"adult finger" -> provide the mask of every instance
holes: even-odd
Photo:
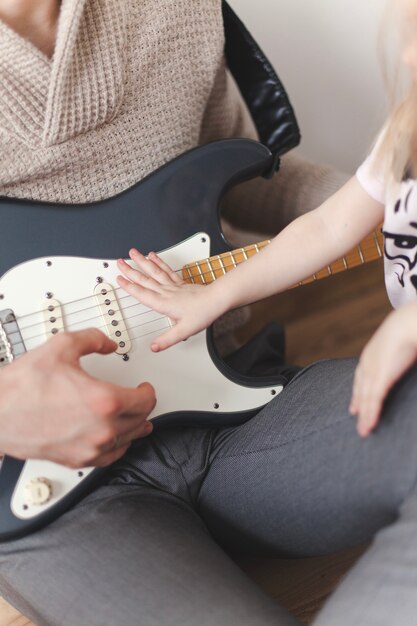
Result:
[[[153,424],[144,418],[139,425],[134,422],[130,426],[130,428],[122,428],[119,432],[119,434],[115,436],[113,442],[102,451],[105,452],[109,452],[125,446],[129,444],[136,439],[145,437],[153,431]]]
[[[75,332],[67,332],[56,335],[51,341],[55,341],[55,345],[61,345],[66,354],[73,358],[78,359],[81,357],[92,353],[107,354],[114,352],[118,345],[106,335],[96,328],[90,328]]]
[[[147,417],[151,412],[155,406],[156,402],[155,390],[150,383],[146,382],[141,384],[136,388],[127,388],[114,385],[112,388],[117,405],[117,414],[122,417],[127,416]]]
[[[105,467],[112,464],[118,460],[126,453],[130,446],[130,442],[122,447],[116,449],[109,452],[105,452],[89,463],[89,466],[101,467]]]
[[[103,467],[112,464],[124,455],[134,440],[148,436],[153,431],[153,423],[146,421],[138,428],[134,429],[127,434],[115,437],[110,449],[107,449],[88,465]]]

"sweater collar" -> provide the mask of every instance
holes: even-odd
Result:
[[[124,57],[123,52],[126,33],[126,17],[123,3],[112,0],[63,0],[58,24],[56,44],[53,59],[49,59],[33,45],[0,21],[0,129],[18,136],[20,140],[34,147],[47,147],[65,141],[99,126],[115,115],[123,97],[124,69]]]

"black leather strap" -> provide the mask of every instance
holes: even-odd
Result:
[[[301,137],[297,121],[287,94],[273,67],[253,37],[225,0],[223,0],[223,12],[226,41],[225,49],[228,66],[246,103],[257,129],[261,142],[268,147],[274,156],[274,165],[270,174],[279,169],[279,156],[299,144]]]

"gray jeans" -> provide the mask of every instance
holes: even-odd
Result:
[[[106,483],[48,528],[16,542],[0,545],[0,590],[9,601],[40,625],[102,626],[288,626],[300,623],[257,588],[232,561],[230,553],[293,557],[319,555],[373,540],[371,547],[350,572],[316,619],[316,626],[412,626],[417,623],[417,495],[415,488],[417,465],[417,368],[412,369],[393,390],[385,406],[383,419],[376,433],[363,441],[356,435],[354,419],[347,412],[355,360],[323,361],[303,370],[261,413],[240,427],[217,429],[165,429],[135,444],[109,475]]]

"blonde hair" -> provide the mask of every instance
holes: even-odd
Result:
[[[405,98],[395,109],[389,117],[382,132],[382,136],[376,151],[375,166],[379,170],[383,169],[388,182],[401,182],[406,176],[414,178],[417,173],[417,88],[413,87]]]
[[[392,29],[392,22],[397,20],[397,37],[401,31],[399,18],[403,17],[398,9],[398,4],[391,1],[388,5],[380,36],[380,52],[382,59],[384,76],[391,112],[379,136],[379,140],[376,147],[375,169],[382,170],[387,183],[399,183],[406,177],[415,177],[417,173],[417,87],[416,82],[405,84],[400,61],[397,55],[393,69],[389,67],[387,48],[387,28]],[[415,36],[417,40],[417,28]]]

